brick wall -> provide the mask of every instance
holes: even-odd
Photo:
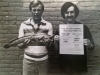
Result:
[[[22,66],[23,50],[21,50],[16,47],[12,47],[8,49],[4,49],[3,46],[4,44],[8,42],[12,39],[17,37],[18,35],[18,30],[21,23],[22,22],[25,20],[27,20],[31,15],[28,9],[29,4],[31,0],[0,0],[0,75],[21,75],[22,73]],[[63,3],[67,1],[71,1],[78,5],[79,9],[80,9],[80,13],[77,19],[77,20],[81,20],[80,21],[88,26],[91,32],[96,46],[94,51],[87,51],[88,53],[88,72],[83,74],[86,75],[99,75],[100,73],[100,50],[99,52],[100,46],[100,32],[99,34],[100,28],[100,22],[99,18],[100,14],[100,0],[41,0],[43,3],[45,7],[45,10],[43,14],[43,18],[52,23],[54,28],[54,31],[58,26],[58,24],[63,20],[60,13],[60,9]],[[50,75],[58,75],[59,71],[58,67],[57,62],[56,60],[50,60],[54,62],[56,62],[52,64],[52,68],[53,67],[50,73]],[[52,52],[51,55],[53,56],[56,54]]]

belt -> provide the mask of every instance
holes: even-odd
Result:
[[[47,55],[49,53],[47,53],[43,55],[38,56],[32,55],[25,53],[27,56],[34,58],[41,58]]]

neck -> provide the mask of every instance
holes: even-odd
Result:
[[[68,21],[66,21],[66,24],[74,24],[75,20],[70,22]]]
[[[33,17],[33,22],[36,23],[40,23],[41,22],[41,18],[39,19],[34,19]]]

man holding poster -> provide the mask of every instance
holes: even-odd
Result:
[[[76,21],[77,16],[79,15],[79,11],[78,7],[74,4],[70,2],[65,2],[67,3],[64,3],[61,9],[61,14],[62,16],[65,20],[64,24],[59,25],[59,30],[56,31],[54,39],[55,47],[56,50],[59,50],[59,55],[60,65],[61,71],[67,73],[69,75],[73,75],[80,72],[87,72],[87,55],[86,51],[87,49],[89,50],[93,50],[94,48],[94,42],[92,38],[91,34],[87,26],[82,24],[81,23]]]

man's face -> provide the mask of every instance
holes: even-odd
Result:
[[[72,6],[68,8],[65,13],[65,18],[68,24],[69,23],[73,23],[75,20],[75,13],[74,6]]]
[[[31,12],[34,20],[38,20],[41,19],[42,14],[43,10],[42,12],[42,7],[43,6],[39,5],[35,7],[32,7],[32,8]]]

